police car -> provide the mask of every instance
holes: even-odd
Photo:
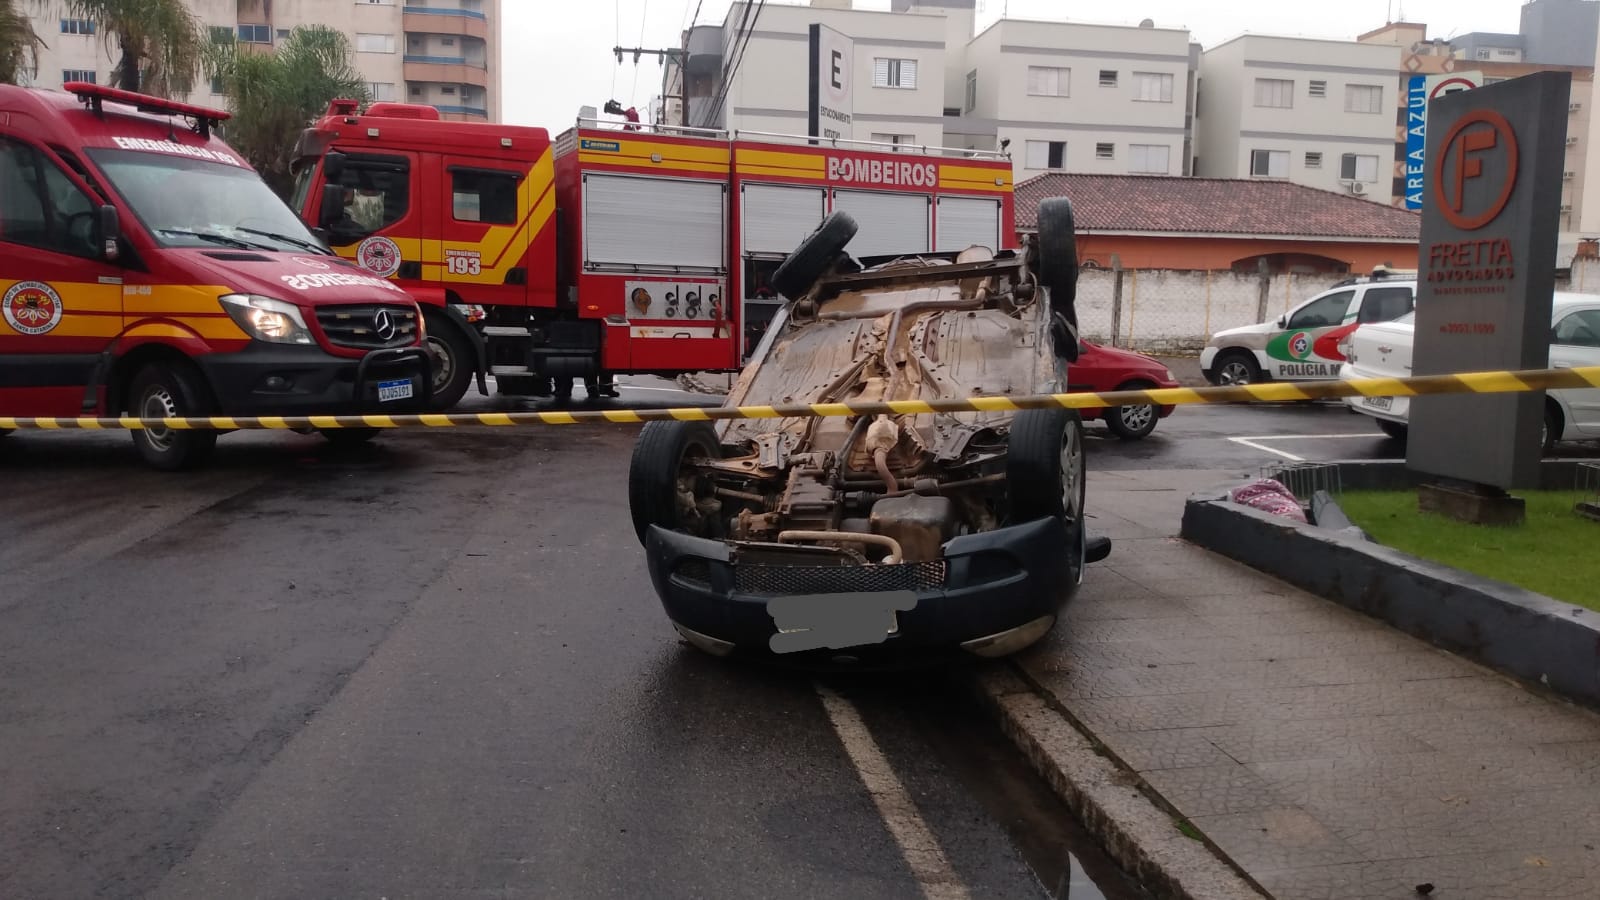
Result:
[[[1338,344],[1361,324],[1392,321],[1414,309],[1417,287],[1416,272],[1379,268],[1369,276],[1349,279],[1315,295],[1272,321],[1226,330],[1213,335],[1202,352],[1200,361],[1203,374],[1212,385],[1234,385],[1271,381],[1335,380],[1344,361]]]

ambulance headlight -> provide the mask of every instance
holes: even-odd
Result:
[[[315,343],[298,308],[290,303],[257,295],[230,294],[220,297],[223,307],[240,327],[254,338],[265,342],[308,345]]]

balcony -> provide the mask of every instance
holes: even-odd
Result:
[[[489,33],[489,27],[483,13],[474,11],[407,7],[403,19],[403,30],[410,33],[447,35],[469,37],[487,40]]]
[[[408,5],[403,8],[406,15],[419,15],[443,17],[472,18],[486,21],[486,14],[481,11],[464,9],[456,7],[425,7]]]
[[[488,119],[488,109],[472,106],[441,104],[431,104],[437,109],[445,120],[465,121],[480,120]]]
[[[464,58],[429,57],[407,55],[404,59],[403,76],[407,82],[431,82],[447,84],[463,84],[483,88],[489,87],[489,76],[483,64],[467,63]]]

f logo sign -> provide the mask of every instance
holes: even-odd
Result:
[[[1480,109],[1466,114],[1450,130],[1440,145],[1441,158],[1434,171],[1433,184],[1434,201],[1442,216],[1454,227],[1468,231],[1479,229],[1493,221],[1506,207],[1515,185],[1518,165],[1518,142],[1509,122],[1494,110]],[[1469,204],[1469,193],[1478,199]],[[1484,196],[1492,199],[1485,204]]]

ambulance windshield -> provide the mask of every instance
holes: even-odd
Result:
[[[87,149],[89,155],[159,243],[170,247],[223,246],[274,251],[328,253],[293,212],[252,170],[225,163],[134,150]]]

